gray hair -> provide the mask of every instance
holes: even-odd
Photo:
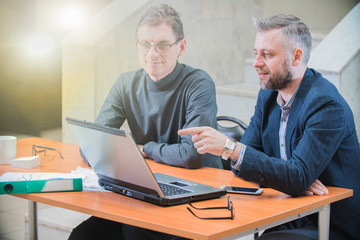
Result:
[[[162,5],[154,6],[150,7],[144,14],[141,18],[138,24],[136,31],[136,35],[137,35],[139,27],[146,24],[148,25],[155,26],[161,25],[161,24],[165,23],[169,24],[172,28],[174,33],[177,40],[180,40],[184,38],[184,35],[182,22],[180,18],[180,14],[173,8],[166,4],[160,4]]]
[[[312,45],[311,35],[308,27],[298,18],[292,15],[279,14],[268,18],[254,18],[254,24],[258,32],[282,28],[282,34],[284,43],[287,48],[287,53],[289,57],[294,48],[300,47],[303,51],[303,59],[304,63],[308,62]]]

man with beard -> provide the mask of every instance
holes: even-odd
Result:
[[[211,127],[197,127],[179,130],[178,135],[191,134],[194,145],[199,153],[211,153],[215,155],[220,155],[224,159],[230,158],[232,170],[235,175],[249,181],[257,182],[266,187],[270,187],[293,196],[306,195],[320,195],[327,194],[329,190],[322,184],[354,189],[354,197],[331,204],[330,239],[358,239],[360,232],[360,156],[359,144],[357,136],[352,112],[348,105],[335,86],[325,79],[316,71],[307,67],[311,46],[311,37],[308,27],[297,17],[282,14],[267,18],[254,20],[257,31],[254,47],[255,57],[254,66],[259,76],[261,88],[259,92],[254,115],[240,143],[228,138]],[[259,239],[317,239],[317,213],[268,230]]]

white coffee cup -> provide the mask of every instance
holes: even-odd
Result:
[[[13,136],[0,136],[0,164],[11,164],[11,160],[15,159],[16,157],[16,152],[17,138]]]

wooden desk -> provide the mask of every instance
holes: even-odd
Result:
[[[35,230],[31,232],[35,240],[37,236],[36,227],[36,202],[81,212],[95,216],[132,225],[189,238],[198,239],[233,239],[263,230],[315,212],[319,212],[319,230],[320,239],[328,239],[330,203],[352,196],[353,190],[334,187],[329,187],[329,194],[325,196],[306,196],[294,198],[275,190],[266,188],[261,196],[241,195],[232,194],[235,216],[235,220],[205,220],[197,219],[188,212],[185,205],[162,207],[110,192],[96,192],[92,191],[72,192],[24,194],[12,195],[29,200],[29,217],[33,217]],[[23,172],[69,172],[78,166],[87,167],[79,153],[78,146],[64,143],[36,138],[18,140],[17,151],[17,157],[31,156],[33,143],[55,148],[61,152],[65,159],[60,158],[56,151],[47,151],[46,156],[41,156],[41,166],[31,169],[13,168],[9,165],[0,165],[0,174],[10,171]],[[255,187],[254,183],[247,182],[237,177],[230,171],[208,168],[204,168],[193,170],[178,168],[156,163],[149,160],[149,165],[153,172],[161,172],[217,187],[228,185]],[[226,206],[226,196],[221,198],[194,203],[197,207]],[[229,214],[226,210],[201,211],[202,216],[220,216]]]

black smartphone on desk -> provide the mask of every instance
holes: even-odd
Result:
[[[229,193],[242,194],[257,195],[261,195],[263,191],[263,189],[261,188],[249,188],[245,187],[227,186],[222,186],[221,189],[223,189],[227,191]]]

